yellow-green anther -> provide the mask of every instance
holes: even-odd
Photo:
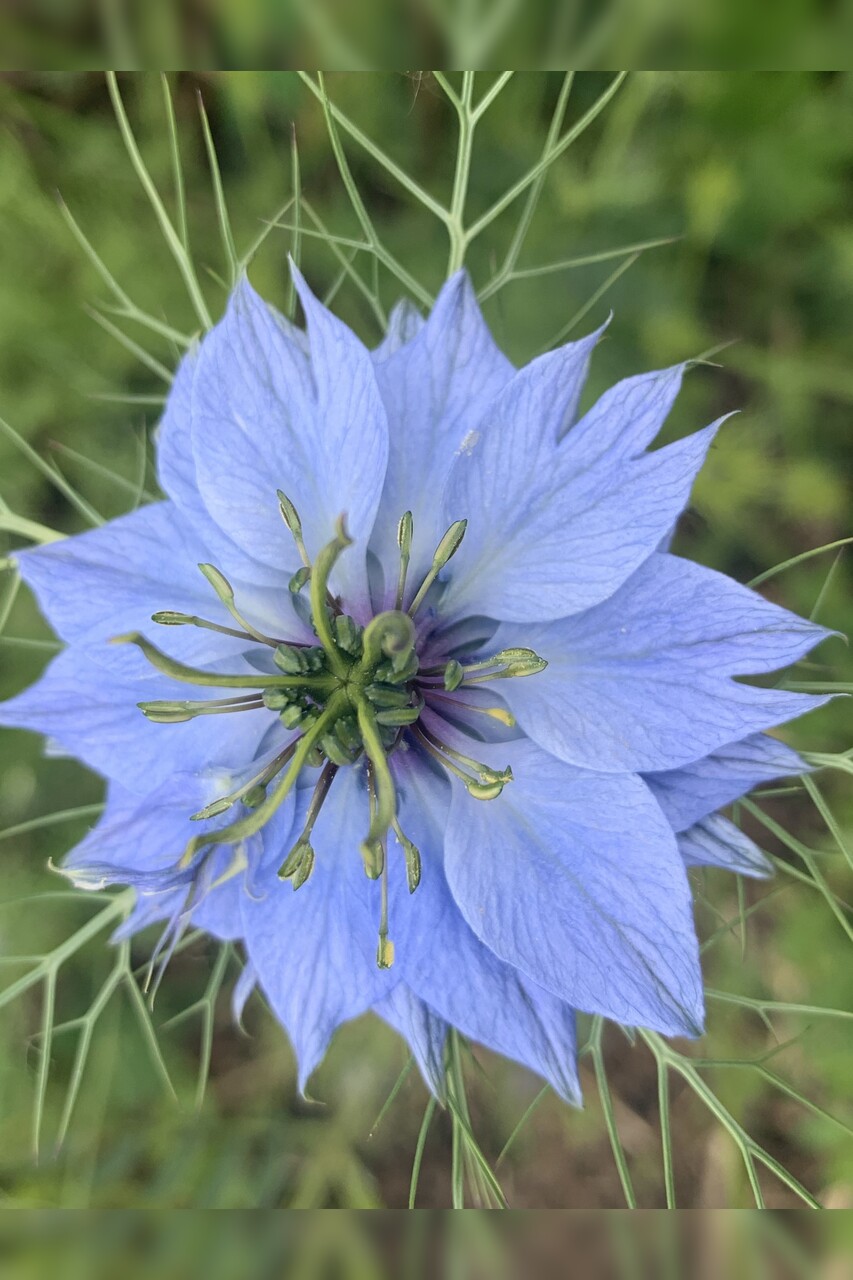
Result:
[[[306,816],[306,820],[302,832],[278,872],[279,879],[285,879],[294,876],[294,888],[299,888],[296,879],[300,874],[304,860],[310,856],[310,867],[304,878],[298,883],[303,884],[314,864],[314,851],[310,843],[310,839],[313,829],[337,772],[337,765],[327,763],[315,787]]]
[[[409,616],[414,616],[439,573],[445,566],[456,552],[464,537],[467,526],[467,520],[460,520],[453,523],[442,538],[434,555],[431,569],[427,574],[408,610]]]
[[[369,622],[364,631],[362,667],[368,671],[384,658],[389,659],[394,672],[401,670],[409,662],[414,649],[416,637],[415,628],[410,616],[398,610],[381,612]]]
[[[336,523],[336,537],[324,546],[317,556],[310,578],[310,601],[313,626],[327,657],[330,667],[338,677],[345,678],[349,670],[349,665],[342,655],[335,641],[326,600],[330,573],[342,552],[353,543],[345,528],[345,519],[342,515]]]
[[[198,567],[222,603],[227,607],[233,603],[235,596],[233,588],[225,576],[214,565],[207,563],[199,563]]]
[[[232,616],[249,635],[260,643],[275,647],[278,642],[273,638],[258,630],[241,614],[236,605],[233,587],[223,573],[213,565],[208,563],[200,563],[198,567],[205,578],[212,587],[220,601]]]
[[[467,683],[479,683],[495,679],[522,677],[537,674],[547,667],[547,662],[532,650],[527,648],[512,647],[500,651],[490,657],[468,664],[465,668],[465,678]],[[472,676],[475,672],[487,672],[488,674]],[[492,673],[490,668],[501,668]]]
[[[295,506],[280,488],[277,492],[281,515],[293,538],[304,566],[310,569],[311,562],[304,544],[301,520]]]
[[[194,625],[197,619],[193,616],[178,612],[165,610],[166,611],[160,611],[152,615],[152,621],[161,625]]]
[[[367,837],[361,851],[373,854],[372,846],[384,838],[396,815],[396,790],[372,707],[364,698],[360,698],[357,707],[358,722],[366,755],[370,761],[375,782],[375,801]]]
[[[424,736],[438,748],[444,754],[473,770],[477,775],[480,781],[489,785],[498,782],[503,785],[512,780],[513,775],[510,766],[503,770],[496,770],[453,748],[440,739],[428,729],[422,725],[421,730]]]
[[[403,849],[406,862],[407,880],[409,890],[412,894],[419,885],[421,877],[421,862],[420,853],[418,849],[402,830],[399,823],[395,817],[392,826],[397,840]]]
[[[153,667],[179,682],[210,687],[263,689],[268,688],[282,688],[309,689],[320,692],[329,692],[334,686],[334,682],[327,677],[297,677],[266,675],[259,673],[232,675],[217,674],[191,667],[168,656],[139,633],[134,632],[112,637],[109,642],[114,644],[127,643],[133,644],[141,650]]]
[[[231,844],[250,837],[260,830],[278,809],[292,789],[311,750],[343,710],[347,697],[342,693],[335,693],[330,698],[323,712],[297,743],[288,767],[272,792],[259,807],[244,817],[220,830],[197,836],[190,840],[178,866],[183,867],[190,865],[197,851],[207,845]]]
[[[136,704],[149,721],[156,723],[180,723],[189,721],[199,716],[228,713],[261,708],[265,705],[260,696],[248,695],[242,697],[210,700],[201,702],[191,701],[161,701],[141,702]]]
[[[517,723],[516,719],[510,711],[504,708],[498,707],[485,707],[478,705],[465,702],[464,705],[468,709],[487,716],[510,728],[516,727]]]
[[[446,664],[443,675],[444,688],[449,692],[456,690],[462,682],[464,678],[465,672],[461,664],[457,660],[453,659]]]
[[[495,671],[473,676],[466,676],[466,683],[470,685],[489,682],[494,680],[524,677],[535,675],[546,669],[548,665],[547,661],[538,656],[534,655],[527,659],[520,659],[510,663],[501,669]]]
[[[304,855],[297,869],[291,878],[291,882],[294,892],[302,887],[307,881],[313,870],[315,859],[315,854],[313,848],[309,845],[305,851]]]
[[[290,880],[294,891],[298,889],[304,885],[312,873],[315,862],[315,851],[308,841],[300,839],[295,845],[277,873],[279,880]]]
[[[477,780],[471,779],[465,784],[469,794],[476,799],[487,801],[497,798],[501,793],[505,784],[503,781],[497,780],[490,782],[478,782]]]
[[[395,952],[394,943],[386,936],[380,935],[377,951],[377,964],[380,969],[389,969],[394,965]]]
[[[516,727],[517,722],[514,716],[507,709],[500,707],[488,707],[466,700],[450,698],[443,693],[430,689],[430,698],[448,703],[458,711],[462,709],[473,713],[485,715],[510,728]]]
[[[236,797],[229,796],[219,798],[191,816],[191,820],[197,821],[210,819],[224,812],[236,802]]]
[[[413,519],[411,511],[407,511],[401,518],[398,525],[397,536],[398,546],[400,550],[400,564],[395,604],[396,610],[401,610],[403,605],[405,589],[411,554],[411,549],[413,534]]]
[[[284,861],[278,869],[277,876],[280,879],[288,879],[297,869],[307,849],[311,846],[300,837],[290,850]]]

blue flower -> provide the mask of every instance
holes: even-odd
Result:
[[[395,309],[386,340],[371,354],[295,275],[308,330],[296,329],[241,282],[221,321],[179,368],[158,437],[158,470],[166,498],[73,539],[19,553],[20,570],[66,647],[35,686],[3,706],[4,723],[42,731],[109,780],[104,817],[66,862],[78,883],[136,885],[138,906],[127,928],[166,919],[171,940],[187,921],[244,945],[248,961],[238,1000],[258,981],[294,1043],[303,1087],[340,1023],[372,1008],[407,1037],[429,1083],[440,1091],[448,1026],[527,1065],[576,1101],[575,1010],[675,1035],[699,1035],[703,1022],[702,984],[686,866],[705,863],[765,875],[764,856],[718,810],[763,780],[802,771],[802,761],[764,731],[819,704],[821,699],[743,682],[798,660],[827,633],[726,578],[664,550],[720,423],[662,448],[650,449],[678,393],[684,366],[622,380],[580,418],[577,407],[598,332],[515,369],[494,345],[464,273],[447,282],[426,321],[405,305]]]

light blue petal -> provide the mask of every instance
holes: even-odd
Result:
[[[108,669],[78,649],[67,649],[55,658],[35,684],[0,706],[0,725],[32,730],[56,739],[63,749],[107,777],[120,782],[126,789],[144,796],[175,773],[202,772],[210,767],[241,769],[253,759],[266,730],[275,722],[275,714],[264,709],[231,715],[203,716],[182,724],[156,724],[146,719],[136,704],[141,700],[186,699],[190,687],[159,675],[149,679],[135,679]],[[222,690],[192,688],[188,696],[200,700],[221,694]],[[149,670],[142,658],[140,674]]]
[[[500,689],[522,727],[538,743],[567,762],[606,772],[667,770],[710,754],[724,745],[819,707],[826,699],[737,683],[732,676],[763,674],[796,661],[830,633],[773,604],[721,574],[673,556],[655,553],[611,598],[584,613],[543,626],[503,626],[492,640],[496,650],[507,645],[528,645],[549,662],[547,670],[531,678],[506,680]]]
[[[236,626],[197,567],[211,555],[170,502],[149,505],[82,534],[16,554],[22,576],[34,592],[44,615],[62,640],[82,646],[101,644],[115,635],[140,630],[181,660],[196,665],[241,652],[248,642],[191,626],[161,627],[151,621],[152,614],[164,609],[200,616],[225,626]],[[283,589],[241,588],[235,584],[242,611],[260,628],[274,628],[276,635],[294,639],[300,631],[291,609],[282,609]],[[139,667],[133,651],[122,645],[100,648],[100,661],[121,672]]]
[[[251,962],[247,961],[244,965],[234,986],[232,994],[232,1015],[236,1024],[241,1025],[245,1007],[257,984],[257,975]]]
[[[447,1022],[441,1018],[403,983],[399,982],[392,991],[374,1006],[374,1011],[393,1027],[407,1042],[428,1087],[440,1099],[445,1096],[445,1075],[444,1050],[449,1029]]]
[[[446,839],[446,869],[451,892],[472,929],[495,953],[566,1002],[584,1011],[672,1034],[697,1035],[703,1020],[702,983],[687,878],[671,829],[644,783],[632,775],[609,776],[573,769],[524,741],[477,749],[511,764],[515,778],[498,798],[485,804],[472,799],[461,785],[454,785]]]
[[[332,1034],[340,1024],[362,1013],[388,994],[400,978],[396,969],[380,970],[376,963],[377,936],[368,905],[370,891],[379,887],[366,879],[357,845],[368,826],[367,796],[359,769],[343,769],[336,777],[311,838],[317,856],[311,878],[297,891],[275,874],[287,854],[292,840],[283,840],[278,848],[265,847],[264,873],[255,878],[252,897],[243,895],[243,932],[248,954],[267,999],[288,1033],[297,1057],[300,1090],[304,1090],[307,1080],[324,1055]],[[311,793],[306,787],[297,794],[297,814],[292,834],[301,831]]]
[[[444,504],[446,521],[468,518],[467,534],[451,565],[450,582],[442,608],[448,612],[480,613],[507,621],[550,620],[578,613],[607,599],[656,549],[688,501],[690,489],[721,422],[652,453],[641,448],[657,418],[671,402],[674,375],[667,374],[651,399],[656,409],[647,408],[635,433],[628,427],[613,443],[610,431],[603,431],[601,448],[596,448],[594,434],[581,423],[557,441],[584,370],[595,335],[531,363],[522,370],[484,414],[484,427],[474,446],[458,455],[448,481]]]
[[[371,544],[389,576],[389,590],[394,581],[398,555],[396,535],[398,519],[409,509],[413,514],[414,534],[409,579],[411,594],[418,588],[447,524],[441,524],[441,495],[457,451],[469,448],[480,425],[484,404],[489,404],[514,375],[513,366],[497,348],[484,322],[468,274],[460,271],[441,289],[431,313],[414,338],[399,346],[377,366],[377,378],[389,421],[389,458],[381,509]]]
[[[224,317],[201,344],[192,402],[193,442],[200,492],[215,520],[250,555],[274,569],[293,572],[299,565],[293,542],[281,518],[275,490],[282,489],[300,512],[308,553],[313,557],[333,536],[335,520],[346,512],[350,534],[357,542],[340,560],[334,582],[356,609],[367,602],[366,550],[384,480],[387,456],[387,425],[369,353],[355,336],[312,296],[296,270],[293,275],[308,319],[310,362],[291,338],[276,313],[262,301],[245,280],[236,288]]]
[[[741,741],[727,745],[708,756],[673,771],[644,774],[644,779],[676,832],[683,832],[701,819],[734,801],[761,783],[785,776],[799,775],[809,771],[809,767],[795,751],[776,739],[764,734],[754,734]]]
[[[205,548],[204,561],[215,563],[227,576],[237,578],[240,582],[268,585],[284,584],[287,578],[280,566],[273,568],[258,561],[237,544],[217,523],[205,504],[199,489],[196,458],[193,448],[192,419],[192,389],[198,366],[198,347],[194,347],[182,360],[176,371],[163,416],[154,433],[157,473],[160,485]]]
[[[633,376],[622,380],[607,390],[584,416],[570,430],[570,440],[575,465],[589,467],[606,455],[611,464],[633,458],[652,443],[660,431],[679,393],[685,368],[681,365]]]
[[[375,362],[380,363],[386,360],[404,346],[412,341],[419,334],[425,323],[424,319],[415,304],[410,299],[401,299],[392,309],[389,315],[386,335],[371,354]]]
[[[520,1063],[547,1079],[564,1100],[579,1104],[580,1088],[577,1074],[575,1016],[573,1009],[498,957],[477,938],[461,914],[448,888],[443,863],[443,846],[450,796],[447,780],[435,777],[426,764],[413,754],[395,765],[400,782],[400,820],[404,833],[418,845],[422,859],[422,881],[412,896],[401,889],[403,853],[393,836],[389,841],[390,871],[396,894],[392,892],[389,927],[396,946],[396,966],[416,993],[465,1036]]]
[[[110,884],[134,885],[140,895],[133,930],[156,919],[172,918],[176,909],[192,905],[192,923],[221,939],[239,938],[241,927],[240,897],[245,891],[243,872],[230,876],[236,851],[229,846],[216,847],[201,865],[182,872],[178,865],[188,841],[197,834],[224,826],[234,814],[202,822],[193,822],[190,815],[222,793],[230,783],[228,779],[214,773],[204,776],[178,773],[143,799],[114,784],[109,785],[105,810],[97,825],[72,849],[63,862],[63,870],[79,887],[97,889]],[[278,815],[278,824],[292,825],[294,808],[292,799]],[[254,847],[243,848],[245,858],[260,857],[260,838],[255,838]]]
[[[772,864],[758,846],[731,821],[719,814],[712,814],[690,828],[678,837],[678,844],[686,865],[716,866],[755,878],[765,878],[773,874]]]

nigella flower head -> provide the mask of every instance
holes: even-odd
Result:
[[[340,1023],[373,1008],[407,1037],[431,1086],[440,1091],[448,1026],[528,1065],[576,1100],[575,1010],[677,1035],[699,1035],[703,1022],[702,985],[686,867],[700,862],[761,876],[767,869],[759,850],[717,811],[762,780],[803,770],[799,757],[764,732],[818,704],[822,699],[742,682],[798,660],[827,633],[722,576],[664,549],[720,423],[664,447],[651,448],[681,385],[683,366],[625,379],[579,418],[578,402],[598,332],[515,369],[493,343],[464,273],[446,283],[427,320],[401,305],[380,348],[371,353],[295,276],[308,331],[293,327],[242,281],[221,320],[179,368],[158,437],[158,474],[167,498],[63,543],[19,553],[20,570],[67,647],[35,686],[3,706],[4,723],[40,730],[108,778],[106,813],[66,863],[78,883],[137,886],[136,924],[164,918],[171,938],[186,920],[246,946],[245,990],[257,980],[292,1039],[303,1085]]]

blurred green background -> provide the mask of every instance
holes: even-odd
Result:
[[[678,435],[736,407],[743,411],[724,428],[681,526],[675,549],[747,581],[791,557],[849,535],[853,394],[853,73],[641,72],[631,75],[599,118],[552,165],[516,267],[519,271],[666,238],[657,248],[508,280],[484,304],[497,338],[518,362],[544,349],[573,320],[576,335],[616,312],[594,364],[587,400],[619,376],[726,347],[691,373],[666,435]],[[243,1208],[404,1206],[426,1093],[411,1071],[378,1128],[375,1123],[406,1059],[400,1043],[373,1018],[345,1027],[312,1085],[317,1104],[296,1098],[291,1051],[257,999],[247,1008],[244,1031],[232,1025],[227,996],[240,964],[233,956],[215,970],[213,949],[199,941],[174,958],[149,1017],[124,981],[93,1027],[91,1050],[62,1150],[53,1152],[74,1074],[80,1024],[54,1034],[48,1058],[39,1052],[45,989],[37,984],[0,1010],[0,1193],[11,1206]],[[5,73],[0,81],[0,415],[20,436],[0,432],[0,496],[18,516],[69,532],[126,510],[156,486],[146,441],[179,349],[147,328],[105,312],[109,292],[62,217],[57,192],[133,302],[187,335],[198,322],[124,149],[103,78],[95,73]],[[757,886],[712,873],[696,881],[709,985],[742,1001],[712,1001],[707,1038],[685,1054],[735,1065],[702,1067],[702,1079],[751,1135],[824,1203],[853,1207],[853,1152],[849,1113],[850,1021],[786,1007],[852,1008],[849,852],[853,806],[843,769],[818,774],[818,803],[799,786],[761,802],[774,831],[745,814],[747,828],[782,864],[775,882]],[[172,75],[192,252],[211,313],[222,311],[226,270],[196,97],[202,91],[239,254],[269,229],[249,274],[256,287],[280,307],[290,302],[285,263],[293,232],[267,224],[293,195],[292,129],[298,146],[301,225],[363,240],[330,146],[321,105],[293,71]],[[100,783],[70,761],[43,758],[43,743],[28,734],[0,735],[0,956],[43,954],[86,923],[97,909],[45,870],[92,822],[92,812],[15,833],[34,818],[98,803]],[[577,1113],[547,1095],[526,1121],[497,1170],[513,1207],[613,1207],[624,1201],[589,1057],[583,1069],[587,1108]],[[454,109],[428,73],[331,74],[330,97],[405,171],[443,202],[450,196],[458,138]],[[468,208],[473,221],[539,159],[563,75],[517,72],[477,126]],[[695,1090],[677,1071],[671,1075],[672,1142],[680,1205],[736,1208],[753,1202],[737,1150]],[[638,1204],[664,1204],[655,1060],[612,1028],[603,1039],[615,1117]],[[352,174],[383,244],[430,294],[444,279],[447,234],[363,149],[343,136]],[[335,288],[334,308],[372,344],[382,335],[377,317],[403,290],[368,254],[303,235],[302,264],[317,291]],[[472,1120],[486,1155],[494,1162],[540,1088],[524,1071],[481,1054],[471,1076]],[[846,633],[853,620],[848,559],[831,550],[775,575],[764,588],[771,597]],[[174,217],[172,160],[161,78],[145,72],[120,78],[126,107],[153,177]],[[22,591],[0,639],[0,697],[29,684],[50,655],[51,635]],[[89,1009],[113,963],[103,934],[60,967],[55,1022],[73,1021]],[[417,1204],[437,1208],[449,1204],[450,1126],[440,1115],[427,1138]],[[842,699],[785,732],[803,750],[840,753],[849,749],[849,711]],[[495,279],[517,224],[523,198],[489,225],[468,256],[478,288]],[[853,674],[843,642],[830,641],[796,679],[849,682]],[[613,77],[581,72],[573,84],[566,121],[577,122]],[[796,1197],[768,1172],[759,1177],[768,1205],[793,1206]],[[784,1003],[766,1025],[743,998]],[[34,1104],[41,1117],[41,1159],[32,1160]],[[136,943],[129,964],[143,966],[153,940]],[[15,981],[29,966],[4,962],[0,978]],[[196,1110],[199,1063],[208,1085]],[[495,81],[483,72],[478,95]]]

